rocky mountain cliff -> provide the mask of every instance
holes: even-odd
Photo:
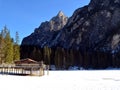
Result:
[[[66,48],[71,48],[80,49],[80,48],[88,51],[90,50],[107,51],[113,53],[117,52],[119,50],[120,34],[119,25],[120,27],[120,0],[101,0],[97,1],[95,0],[91,0],[91,2],[87,6],[77,9],[74,13],[69,19],[64,15],[62,11],[60,11],[56,17],[54,17],[49,21],[43,22],[40,26],[39,28],[35,29],[34,33],[33,33],[29,36],[23,39],[22,44],[23,45],[39,45],[43,47],[45,45],[56,46],[60,46]],[[64,29],[60,32],[58,31],[64,27]]]
[[[90,5],[85,6],[81,8],[78,8],[68,20],[67,22],[67,19],[61,11],[57,16],[53,18],[48,22],[42,23],[40,27],[36,29],[34,33],[27,37],[23,39],[22,45],[35,45],[43,47],[45,46],[49,46],[50,48],[57,47],[55,48],[54,48],[52,54],[52,58],[55,58],[53,61],[59,65],[56,61],[61,59],[61,65],[79,65],[83,67],[90,68],[106,68],[111,66],[114,67],[120,67],[120,0],[91,0],[89,4]],[[71,60],[72,61],[67,61],[67,60]]]
[[[77,9],[74,13],[70,19],[69,17],[68,23],[67,23],[65,28],[64,29],[58,36],[52,44],[53,45],[60,45],[61,47],[68,48],[82,49],[83,50],[90,51],[94,50],[96,51],[109,52],[114,53],[119,51],[120,43],[120,0],[91,0],[90,4],[89,5],[82,8]]]
[[[53,17],[50,21],[48,21],[41,23],[41,25],[37,28],[35,30],[32,34],[27,37],[23,39],[22,44],[23,45],[38,45],[42,47],[44,47],[44,46],[49,44],[50,42],[51,44],[51,40],[55,38],[55,37],[59,31],[60,30],[62,29],[67,22],[68,21],[68,17],[66,17],[62,11],[58,11],[60,12],[56,15],[58,16]]]

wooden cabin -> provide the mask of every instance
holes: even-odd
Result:
[[[31,71],[38,71],[39,69],[40,73],[41,76],[44,75],[44,70],[47,69],[47,71],[50,69],[45,67],[48,67],[48,65],[45,65],[43,61],[39,62],[36,61],[29,58],[25,58],[27,59],[22,59],[19,61],[15,61],[14,64],[15,62],[15,66],[21,67],[25,70],[33,72]]]
[[[38,62],[37,61],[27,58],[25,59],[23,59],[19,61],[15,61],[15,63],[14,61],[15,65],[6,65],[0,66],[0,73],[5,74],[20,75],[37,75],[41,76],[45,75],[45,70],[47,70],[47,76],[49,73],[49,69],[48,67],[47,69],[48,65],[46,65],[42,62],[44,61]]]

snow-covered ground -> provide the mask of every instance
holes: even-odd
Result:
[[[94,70],[90,71],[92,70],[87,71],[84,70],[80,71],[50,71],[49,74],[41,77],[35,76],[20,76],[4,75],[0,75],[0,90],[120,90],[120,71],[118,70],[102,70],[96,71]]]

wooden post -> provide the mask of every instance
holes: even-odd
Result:
[[[47,75],[49,75],[49,65],[47,65],[46,69],[47,67]]]
[[[4,74],[4,65],[2,68],[2,74]]]
[[[38,75],[43,76],[43,69],[44,68],[40,67],[40,74]]]
[[[41,70],[42,68],[42,77],[44,74],[44,68],[42,66]]]
[[[41,68],[40,66],[39,75],[40,77],[41,75]]]
[[[22,69],[22,74],[24,74],[24,68],[20,68]]]
[[[13,67],[11,67],[11,73],[13,73]]]
[[[31,67],[30,70],[30,75],[34,74],[32,73],[33,67]]]
[[[15,74],[17,74],[17,68],[15,68]]]
[[[7,65],[7,74],[9,74],[9,67]]]

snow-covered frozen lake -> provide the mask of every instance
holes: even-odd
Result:
[[[0,75],[0,90],[120,90],[120,71],[118,70],[104,70],[94,71],[96,70],[90,71],[86,71],[82,70],[84,71],[50,71],[49,74],[41,77],[35,76],[20,76],[4,75]]]

